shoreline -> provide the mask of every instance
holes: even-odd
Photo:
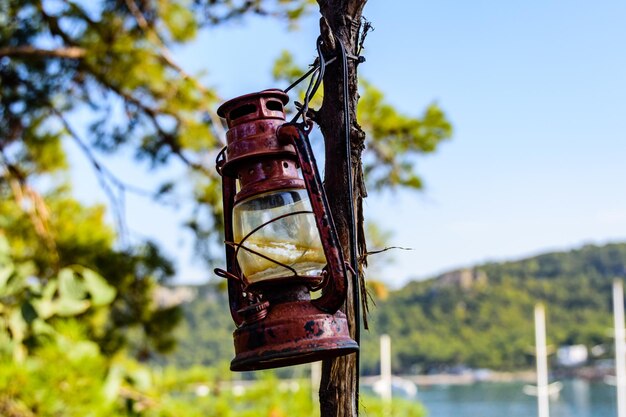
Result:
[[[467,385],[484,382],[503,383],[511,383],[515,382],[533,384],[537,379],[535,370],[509,371],[497,371],[485,370],[483,371],[466,372],[457,374],[448,374],[444,373],[440,374],[422,375],[398,375],[397,377],[410,381],[419,386],[454,385]],[[601,381],[612,374],[605,369],[600,369],[592,367],[582,367],[573,369],[560,369],[551,372],[551,378],[558,379],[564,379],[577,378],[592,381]],[[379,379],[379,376],[364,376],[360,379],[366,383],[372,383]]]
[[[518,382],[531,383],[536,381],[536,375],[534,371],[501,372],[495,371],[491,371],[483,373],[442,374],[424,375],[405,375],[400,377],[409,380],[419,386],[446,385],[468,385],[481,382]]]

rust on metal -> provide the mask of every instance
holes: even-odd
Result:
[[[234,340],[236,355],[231,364],[232,371],[244,371],[288,366],[353,353],[359,349],[358,344],[350,338],[346,316],[338,310],[346,299],[347,271],[324,189],[306,133],[299,125],[285,123],[284,105],[288,102],[288,96],[280,90],[266,90],[232,99],[218,108],[218,114],[226,119],[229,129],[227,133],[227,147],[218,155],[217,170],[223,179],[226,270],[215,269],[218,275],[227,278],[231,314],[237,327],[234,333]],[[251,284],[241,272],[237,260],[238,249],[251,250],[233,239],[233,208],[236,203],[263,193],[293,188],[307,189],[327,264],[321,276],[313,277],[299,276],[292,268],[293,275]],[[310,300],[310,291],[321,289],[321,298]],[[267,259],[266,255],[254,253]],[[302,179],[297,169],[302,171]]]
[[[324,313],[307,301],[302,300],[275,304],[265,319],[249,325],[240,327],[234,333],[236,357],[231,364],[231,371],[247,371],[281,367],[316,361],[357,352],[359,348],[356,342],[350,338],[347,320],[344,314],[339,311],[334,314]]]
[[[283,156],[289,159],[295,160],[295,150],[291,144],[283,145],[279,144],[275,133],[277,128],[285,123],[284,105],[288,102],[288,96],[280,90],[266,90],[262,92],[245,95],[228,101],[218,108],[218,115],[225,118],[229,129],[226,134],[227,142],[226,159],[222,168],[224,172],[232,174],[235,169],[240,170],[239,164],[252,160],[256,162],[267,157],[278,157]]]

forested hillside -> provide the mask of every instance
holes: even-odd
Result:
[[[626,278],[626,244],[611,244],[604,246],[588,246],[567,252],[546,254],[518,261],[483,264],[472,269],[456,271],[426,281],[414,281],[378,300],[371,310],[370,331],[363,332],[361,361],[363,373],[376,373],[378,368],[378,334],[387,333],[392,336],[394,373],[422,372],[454,365],[463,365],[505,370],[529,367],[533,364],[533,305],[539,301],[545,302],[547,311],[548,343],[555,345],[583,343],[589,347],[601,344],[611,345],[610,329],[612,325],[611,306],[611,285],[613,278]],[[176,332],[180,342],[177,352],[165,359],[185,366],[195,363],[210,364],[231,360],[233,353],[231,332],[234,328],[228,312],[226,296],[215,284],[196,288],[194,300],[184,305],[186,319]]]

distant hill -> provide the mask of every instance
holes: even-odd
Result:
[[[385,333],[392,335],[394,373],[421,372],[457,365],[505,370],[525,368],[533,365],[533,305],[540,300],[546,304],[548,341],[552,345],[584,344],[589,347],[601,344],[611,345],[610,330],[612,326],[611,283],[614,278],[626,278],[626,243],[601,246],[587,246],[571,251],[545,254],[517,261],[485,264],[469,269],[453,271],[432,279],[411,282],[399,290],[391,291],[386,299],[380,300],[371,308],[370,331],[363,331],[361,363],[363,373],[376,373],[378,368],[378,335]],[[230,318],[225,292],[214,284],[190,289],[196,294],[184,305],[186,320],[177,331],[179,349],[165,360],[188,366],[198,363],[211,365],[230,360],[233,356],[232,339],[233,324]]]

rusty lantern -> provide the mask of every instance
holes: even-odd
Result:
[[[352,353],[358,350],[358,344],[350,338],[346,317],[339,309],[345,300],[347,273],[341,249],[324,190],[305,131],[298,125],[285,122],[284,105],[290,100],[282,90],[267,90],[232,99],[218,108],[218,114],[228,122],[227,146],[217,159],[217,170],[222,175],[226,260],[226,270],[216,269],[216,274],[227,279],[231,314],[237,326],[234,332],[235,357],[230,365],[232,371],[247,371],[294,365]]]

